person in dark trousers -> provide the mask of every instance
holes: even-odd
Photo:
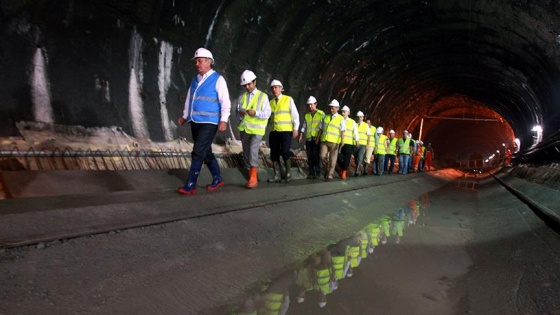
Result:
[[[204,48],[200,48],[195,51],[193,59],[198,74],[191,82],[186,98],[183,116],[178,119],[178,124],[182,125],[187,121],[190,125],[193,141],[193,149],[191,157],[191,165],[185,185],[177,189],[180,194],[191,195],[197,192],[197,180],[204,162],[212,174],[212,182],[205,188],[210,191],[217,189],[225,183],[221,176],[219,164],[212,151],[212,144],[217,131],[225,131],[230,114],[231,104],[229,93],[225,79],[213,69],[214,60],[211,52]]]

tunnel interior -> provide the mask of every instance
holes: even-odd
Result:
[[[31,115],[38,102],[33,93],[35,62],[38,47],[46,61],[48,95],[51,99],[54,123],[66,125],[101,126],[117,125],[137,137],[148,137],[155,141],[164,140],[163,127],[181,114],[187,86],[194,73],[191,57],[197,47],[208,47],[216,59],[215,69],[226,77],[232,101],[240,94],[239,77],[245,68],[255,71],[259,89],[269,92],[268,85],[272,79],[282,80],[286,94],[293,96],[302,116],[306,109],[305,101],[310,94],[318,98],[319,108],[324,110],[333,98],[350,107],[352,117],[360,110],[377,126],[395,130],[398,137],[405,129],[413,133],[413,137],[433,144],[436,155],[442,160],[467,159],[473,155],[485,157],[515,146],[514,139],[519,139],[518,159],[536,162],[553,162],[559,158],[560,95],[558,90],[560,62],[560,3],[556,1],[403,1],[337,1],[254,1],[186,2],[156,0],[80,2],[69,0],[51,4],[46,1],[5,3],[1,7],[3,45],[0,61],[8,76],[3,76],[0,93],[9,97],[0,105],[3,136],[13,135],[15,121],[38,119]],[[130,73],[138,73],[143,114],[146,118],[147,132],[141,134],[133,123],[140,118],[131,113]],[[173,46],[170,82],[162,100],[161,75],[157,62],[163,53],[163,41]],[[140,54],[133,54],[135,44],[141,45]],[[165,107],[169,117],[163,117],[161,107]],[[172,130],[174,137],[180,136],[181,130]]]

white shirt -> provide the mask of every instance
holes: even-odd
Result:
[[[230,114],[231,108],[231,103],[227,86],[227,84],[223,76],[220,75],[216,83],[216,90],[218,94],[218,100],[221,106],[220,122],[228,122]],[[188,90],[183,113],[183,119],[187,119],[188,114],[191,110],[190,105],[190,97],[191,91],[190,86]],[[211,69],[203,75],[197,74],[198,83],[198,87],[212,74],[216,71]]]

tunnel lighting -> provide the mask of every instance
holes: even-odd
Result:
[[[539,125],[537,125],[533,127],[532,130],[533,131],[538,132],[536,133],[541,133],[543,130],[541,126]]]
[[[495,151],[497,152],[495,153],[500,154],[500,151],[498,150]]]
[[[531,130],[537,134],[533,136],[534,140],[533,147],[540,143],[542,141],[543,135],[543,130],[542,126],[539,125],[535,125]]]
[[[502,146],[505,147],[507,145],[504,143],[502,143]]]

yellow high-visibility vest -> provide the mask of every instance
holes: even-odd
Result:
[[[407,139],[403,141],[402,138],[399,138],[398,142],[399,148],[399,153],[402,154],[410,154],[410,139],[407,138]]]
[[[293,131],[293,123],[290,104],[291,97],[286,95],[281,95],[280,100],[279,98],[278,103],[275,98],[270,101],[270,104],[273,117],[272,126],[272,131]]]
[[[355,122],[352,118],[348,118],[348,120],[346,122],[346,129],[344,137],[344,144],[354,145],[355,144],[354,133],[355,129],[357,126]]]
[[[390,142],[388,149],[388,154],[395,155],[396,155],[397,139],[398,138],[393,138],[389,140]]]
[[[238,126],[238,131],[244,131],[248,134],[261,135],[265,135],[266,127],[268,119],[262,119],[256,116],[245,115],[242,119]],[[247,103],[247,93],[244,93],[241,99],[241,108],[246,111],[251,109],[258,111],[262,111],[263,107],[263,101],[266,94],[258,90],[257,90],[255,94],[249,103]]]
[[[363,122],[358,125],[359,139],[360,146],[361,145],[367,145],[368,139],[367,130],[369,126],[367,125],[368,124]]]
[[[341,133],[340,126],[343,119],[342,115],[338,115],[334,117],[334,119],[332,115],[327,115],[324,120],[323,127],[323,132],[321,137],[321,141],[339,144],[341,143]]]
[[[386,153],[386,149],[385,145],[387,140],[387,136],[383,134],[380,134],[376,140],[376,147],[375,154],[385,155]]]
[[[310,113],[306,113],[304,118],[306,123],[305,138],[308,140],[313,138],[317,136],[319,131],[320,124],[323,119],[325,115],[323,111],[317,109],[314,115]]]

